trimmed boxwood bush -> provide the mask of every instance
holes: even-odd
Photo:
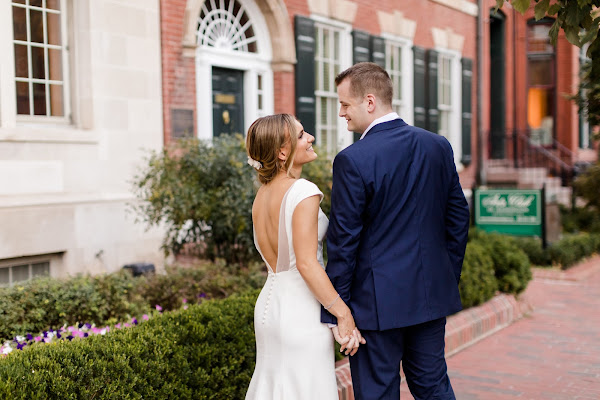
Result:
[[[498,283],[498,288],[501,292],[518,294],[527,287],[528,283],[532,278],[531,268],[531,264],[527,256],[516,243],[516,239],[512,237],[495,233],[487,233],[477,229],[472,229],[469,233],[469,243],[477,243],[483,246],[492,259],[495,273]]]
[[[253,312],[258,290],[242,295],[236,295],[224,300],[210,301],[200,305],[191,306],[188,310],[171,312],[152,318],[139,326],[112,332],[104,336],[96,336],[74,341],[34,346],[0,359],[0,398],[13,399],[167,399],[243,399],[255,365],[255,343],[253,323]]]
[[[56,329],[66,324],[87,323],[99,325],[113,324],[148,312],[158,304],[166,310],[176,309],[182,306],[182,300],[186,298],[190,305],[199,302],[206,298],[223,298],[232,294],[262,287],[265,280],[265,268],[262,264],[252,263],[246,268],[219,263],[205,263],[189,268],[168,268],[166,275],[153,275],[135,278],[125,271],[105,275],[78,277],[65,280],[48,278],[38,279],[8,288],[0,288],[0,340],[30,333],[35,334],[45,330]]]
[[[495,275],[493,262],[486,250],[482,245],[476,242],[472,242],[467,245],[459,287],[462,303],[465,308],[478,305],[488,300],[493,297],[498,288],[498,284]]]
[[[591,255],[596,252],[600,252],[600,235],[596,234],[581,233],[579,234],[565,236],[559,241],[550,246],[549,253],[553,263],[558,264],[565,270],[583,258]]]
[[[527,256],[532,264],[538,266],[549,266],[552,262],[550,254],[547,247],[545,250],[542,246],[542,242],[539,238],[526,237],[522,238],[517,238],[514,242],[520,249],[524,251]]]

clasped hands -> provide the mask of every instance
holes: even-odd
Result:
[[[341,352],[351,356],[355,355],[361,344],[366,344],[366,340],[362,337],[360,332],[354,323],[353,319],[350,321],[338,318],[338,325],[331,328],[335,339],[341,345],[340,352]]]

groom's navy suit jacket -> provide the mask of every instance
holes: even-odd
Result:
[[[375,125],[364,138],[338,153],[334,161],[330,220],[327,237],[328,262],[326,271],[338,293],[352,310],[358,328],[362,330],[385,330],[413,325],[443,317],[462,309],[458,287],[467,239],[469,220],[469,210],[458,177],[450,144],[444,137],[409,125],[399,119]],[[336,323],[336,318],[323,309],[322,322]]]

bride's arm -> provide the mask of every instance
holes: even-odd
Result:
[[[295,208],[292,219],[293,246],[296,257],[296,267],[316,299],[332,314],[337,317],[339,334],[343,338],[350,337],[350,342],[342,346],[352,350],[351,355],[355,354],[359,344],[357,338],[361,334],[353,335],[353,331],[356,327],[353,317],[349,308],[338,295],[327,275],[317,260],[318,242],[318,224],[319,196],[312,196],[301,201]]]

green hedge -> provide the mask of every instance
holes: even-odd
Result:
[[[171,312],[159,315],[136,327],[111,332],[105,336],[96,336],[80,340],[33,346],[0,359],[0,399],[167,399],[243,399],[253,372],[255,360],[255,343],[253,323],[254,306],[259,291],[253,291],[243,295],[236,295],[224,300],[210,301],[200,305],[191,306],[188,310]]]
[[[477,243],[484,247],[492,260],[499,290],[503,292],[517,294],[523,291],[527,286],[528,282],[532,279],[531,264],[527,255],[517,244],[516,239],[509,236],[492,233],[487,233],[473,228],[469,235],[470,243]]]
[[[166,310],[177,309],[183,305],[182,300],[186,298],[190,305],[199,302],[206,298],[223,298],[232,294],[262,287],[265,280],[264,265],[253,262],[247,269],[222,263],[204,263],[191,268],[168,268],[167,273],[135,278],[125,271],[104,275],[80,277],[63,280],[49,278],[39,279],[9,288],[0,288],[0,340],[30,333],[35,335],[44,330],[56,329],[66,324],[87,323],[99,325],[112,324],[148,312],[158,304]]]
[[[548,252],[553,263],[559,265],[564,269],[568,268],[584,258],[591,255],[596,252],[600,252],[600,234],[581,233],[574,235],[568,235],[564,237],[559,241],[553,244],[549,247]]]
[[[462,303],[465,308],[474,306],[482,303],[493,297],[498,288],[498,284],[495,275],[493,262],[485,247],[477,243],[473,242],[467,245],[459,287]]]

